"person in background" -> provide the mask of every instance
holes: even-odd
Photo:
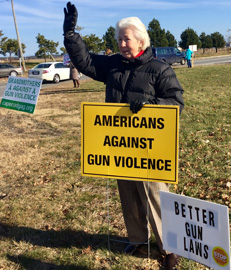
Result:
[[[186,50],[186,54],[185,58],[187,61],[188,68],[191,68],[192,66],[191,62],[193,51],[192,52],[189,48]]]
[[[64,11],[65,16],[63,28],[64,32],[64,43],[71,60],[80,72],[91,78],[105,83],[106,87],[106,91],[105,102],[126,103],[130,104],[130,110],[134,113],[138,113],[142,108],[144,104],[169,105],[179,105],[180,111],[184,108],[183,95],[183,90],[172,68],[167,64],[161,61],[154,59],[150,45],[150,40],[146,28],[139,18],[135,17],[126,18],[119,21],[116,26],[115,37],[118,43],[120,54],[106,55],[98,55],[89,53],[86,45],[79,34],[74,32],[76,26],[78,13],[76,7],[72,4],[69,1]],[[169,254],[163,249],[161,215],[159,190],[169,191],[169,185],[165,183],[157,182],[117,180],[118,186],[125,223],[128,235],[129,242],[124,251],[127,254],[134,254],[142,244],[148,244],[150,237],[149,222],[155,235],[160,252],[164,254],[166,269],[170,270],[174,269],[178,262],[179,256],[173,253]]]
[[[79,88],[80,85],[79,80],[79,76],[78,71],[75,66],[74,66],[72,62],[70,62],[70,77],[73,81],[74,85],[74,88]]]

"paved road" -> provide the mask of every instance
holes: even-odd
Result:
[[[6,87],[7,82],[7,78],[3,78],[5,79],[1,82],[0,83],[0,98],[2,98]],[[57,85],[56,83],[48,82],[47,83],[43,83],[42,86],[42,88],[41,89],[53,87]],[[86,80],[90,78],[84,75],[82,75],[80,79],[80,81],[82,80]],[[68,81],[62,81],[57,84],[61,85],[59,84],[64,84],[68,82],[70,82],[70,80],[66,80]]]
[[[227,63],[231,63],[231,56],[221,56],[217,57],[213,57],[194,59],[194,64],[195,66],[202,65],[209,65]]]
[[[206,58],[194,59],[194,66],[205,65],[210,65],[226,63],[231,63],[231,56],[221,56],[217,57],[210,57]],[[6,86],[7,80],[0,82],[0,98],[2,98]],[[55,86],[57,84],[51,83],[45,83],[42,85],[42,89],[49,87]],[[81,80],[84,80],[88,78],[84,74],[81,78]],[[68,81],[63,81],[58,84],[64,84]],[[187,65],[185,65],[181,67],[185,68],[183,67],[187,68]]]

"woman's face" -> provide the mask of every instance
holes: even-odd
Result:
[[[126,29],[122,29],[119,31],[118,42],[119,49],[122,56],[128,59],[131,59],[135,57],[141,50],[143,44],[142,43],[140,40],[137,40],[133,33],[133,32],[134,31],[129,28],[124,28]]]

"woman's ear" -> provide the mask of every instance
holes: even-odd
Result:
[[[140,42],[139,40],[139,51],[143,50],[144,42],[142,39]]]

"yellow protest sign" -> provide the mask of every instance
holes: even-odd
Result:
[[[179,119],[179,106],[145,105],[137,114],[133,114],[129,108],[129,104],[107,103],[82,103],[82,138],[81,169],[82,175],[143,181],[153,181],[171,183],[177,184],[178,180],[178,141]]]

